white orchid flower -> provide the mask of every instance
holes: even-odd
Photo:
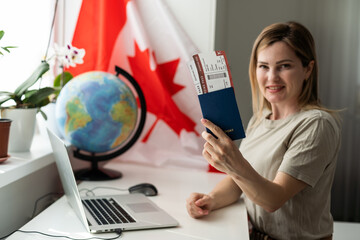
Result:
[[[69,44],[67,46],[67,53],[65,56],[65,57],[67,61],[68,65],[64,67],[70,67],[68,66],[75,67],[76,65],[77,64],[81,64],[84,62],[83,59],[83,58],[85,54],[85,50],[83,49],[79,49]]]
[[[65,47],[60,47],[58,44],[54,43],[54,49],[57,61],[59,62],[60,66],[67,68],[76,66],[76,64],[80,64],[84,63],[83,58],[85,54],[85,50],[83,49],[79,49],[69,44]]]

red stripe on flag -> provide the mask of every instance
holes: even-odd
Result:
[[[93,70],[107,71],[114,44],[119,33],[123,27],[126,21],[126,4],[131,0],[118,1],[120,0],[108,0],[104,1],[94,0],[87,0],[82,2],[82,4],[72,42],[72,45],[80,48],[84,48],[86,52],[84,59],[84,63],[68,70],[75,76],[81,73]]]
[[[224,173],[220,171],[215,168],[211,165],[209,163],[208,167],[209,165],[208,170],[208,172],[219,173]]]

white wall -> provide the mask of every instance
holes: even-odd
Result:
[[[5,34],[0,43],[0,47],[9,46],[17,46],[13,49],[10,49],[10,53],[4,52],[4,56],[0,55],[0,91],[7,91],[12,92],[23,82],[29,77],[45,56],[48,41],[50,33],[51,23],[53,12],[53,1],[45,0],[27,1],[29,0],[0,0],[0,6],[1,10],[0,17],[0,30],[4,30]],[[8,104],[11,105],[15,103],[9,101]]]
[[[188,34],[200,51],[209,51],[214,50],[215,40],[215,26],[216,4],[217,0],[161,0],[167,5],[187,34]],[[61,43],[66,43],[71,42],[82,0],[59,0],[59,12],[63,12],[62,16],[59,15],[59,21],[57,21],[57,26],[59,30],[64,32],[64,35],[59,35],[56,41],[62,45]],[[65,21],[65,26],[61,23]],[[145,0],[137,0],[141,2]]]
[[[214,50],[215,42],[216,9],[217,0],[165,0],[164,2],[166,3],[179,22],[201,52],[205,52]]]

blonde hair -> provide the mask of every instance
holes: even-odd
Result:
[[[297,57],[301,60],[303,67],[307,67],[311,61],[314,61],[314,65],[309,78],[304,80],[303,88],[299,97],[299,106],[301,110],[318,109],[328,112],[334,115],[336,111],[330,110],[322,106],[321,106],[318,94],[318,67],[316,55],[314,39],[308,29],[299,23],[295,22],[288,22],[284,23],[276,23],[264,28],[255,41],[253,46],[249,66],[249,73],[252,95],[252,99],[253,113],[255,117],[254,124],[261,120],[263,110],[267,109],[271,110],[271,105],[262,94],[261,94],[256,75],[257,59],[259,51],[279,41],[285,42],[289,47],[293,49]]]

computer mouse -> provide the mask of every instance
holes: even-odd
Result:
[[[130,193],[140,193],[145,195],[146,196],[156,196],[158,192],[156,188],[153,184],[147,183],[142,183],[132,186],[128,189]]]

